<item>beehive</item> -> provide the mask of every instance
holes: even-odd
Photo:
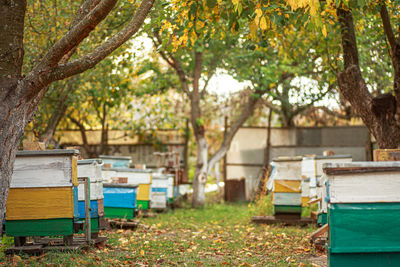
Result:
[[[152,177],[152,170],[145,170],[129,168],[113,168],[104,170],[113,172],[114,176],[110,176],[110,180],[107,180],[107,182],[117,182],[121,183],[121,179],[127,184],[132,184],[138,186],[136,200],[137,208],[146,210],[150,208],[150,200]]]
[[[169,180],[168,176],[163,176],[157,175],[159,176],[153,176],[152,181],[151,192],[151,196],[150,207],[156,209],[163,209],[167,208],[168,198],[168,194]]]
[[[116,156],[100,155],[100,159],[103,161],[105,169],[106,168],[129,168],[131,163],[131,157],[129,156]]]
[[[273,160],[272,164],[274,168],[273,176],[270,177],[270,183],[272,183],[273,193],[272,200],[274,207],[275,215],[284,213],[301,214],[301,163],[302,157],[283,157],[281,158],[277,158]]]
[[[303,180],[302,189],[302,200],[303,206],[310,200],[321,199],[317,202],[318,204],[318,217],[317,224],[322,225],[326,224],[327,220],[327,204],[324,193],[326,191],[324,182],[325,182],[322,168],[323,164],[328,163],[344,163],[353,161],[351,155],[340,155],[324,156],[315,155],[311,156],[304,156],[302,162],[302,176]],[[305,192],[309,192],[308,199]],[[309,188],[305,187],[309,186]]]
[[[137,185],[122,184],[110,183],[103,183],[104,205],[104,212],[106,218],[116,218],[133,219],[135,216],[136,207]]]
[[[91,229],[92,233],[97,233],[104,228],[105,224],[104,222],[103,191],[103,187],[102,174],[101,169],[103,164],[102,160],[98,159],[91,159],[87,160],[78,160],[78,178],[85,177],[89,178],[90,182],[90,198],[91,220]],[[78,211],[80,219],[85,219],[85,206],[84,185],[79,183],[78,190]]]
[[[77,155],[80,153],[76,150],[58,150],[30,151],[18,151],[16,156],[11,184],[6,206],[6,234],[10,236],[24,237],[25,236],[42,236],[63,235],[65,236],[74,234],[74,219],[78,219],[78,203],[77,188],[78,184],[77,175]]]
[[[400,176],[400,163],[396,162],[353,162],[355,163],[327,164],[323,167],[327,177],[326,195],[328,200],[328,221],[329,225],[328,256],[330,266],[396,266],[400,261]]]

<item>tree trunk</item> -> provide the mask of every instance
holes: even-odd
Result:
[[[18,145],[22,137],[31,112],[29,103],[26,103],[26,99],[21,97],[21,72],[23,61],[23,45],[24,19],[26,7],[26,0],[17,0],[13,1],[0,1],[0,27],[2,35],[0,39],[0,136],[0,225],[2,225],[10,183],[13,171],[13,166]]]
[[[197,148],[197,152],[196,167],[193,182],[193,190],[192,207],[199,207],[204,206],[205,202],[205,189],[207,180],[208,172],[208,145],[204,135],[200,135],[196,138]]]
[[[400,147],[400,128],[396,118],[396,112],[399,102],[391,93],[380,95],[374,98],[372,97],[362,76],[359,64],[358,53],[354,27],[353,17],[351,11],[338,8],[337,13],[341,29],[342,45],[345,70],[338,74],[338,84],[341,92],[345,98],[349,101],[356,112],[361,118],[366,126],[375,137],[379,148],[396,148]]]

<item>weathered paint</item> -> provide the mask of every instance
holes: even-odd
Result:
[[[90,160],[79,160],[78,163],[78,171],[77,173],[78,177],[89,177],[91,182],[102,182],[102,171],[101,169],[103,164],[101,159],[92,159]]]
[[[301,180],[275,180],[274,183],[274,191],[275,193],[279,192],[284,193],[300,193],[301,191]]]
[[[400,149],[375,149],[374,152],[374,161],[400,161]]]
[[[356,203],[352,204],[330,204],[328,212],[328,217],[330,229],[329,234],[329,246],[332,252],[339,253],[378,252],[400,252],[400,203]]]
[[[116,218],[133,219],[134,217],[135,209],[133,208],[127,208],[109,207],[104,207],[105,217],[108,218]]]
[[[104,216],[104,203],[103,199],[98,199],[97,202],[98,202],[97,207],[98,205],[98,213],[100,217],[103,216]]]
[[[379,172],[346,174],[344,175],[329,175],[328,196],[330,203],[362,203],[369,202],[367,203],[384,202],[400,202],[400,178],[399,180],[400,171],[394,172]]]
[[[301,206],[297,206],[283,205],[274,205],[274,213],[301,213],[302,210]]]
[[[73,179],[72,158],[71,156],[55,155],[57,156],[32,156],[16,157],[14,167],[10,188],[24,188],[31,187],[35,188],[40,187],[58,187],[73,186],[72,179]]]
[[[275,193],[274,191],[273,196],[273,204],[276,205],[286,205],[297,206],[301,206],[301,193]]]
[[[150,208],[150,201],[142,200],[137,200],[136,203],[138,209],[146,210]]]
[[[350,155],[334,155],[332,156],[317,156],[315,157],[316,163],[316,176],[319,177],[323,175],[323,168],[324,164],[328,163],[333,164],[349,163],[352,162],[352,156]]]
[[[114,168],[109,170],[116,171],[115,176],[116,177],[126,177],[128,181],[127,183],[130,184],[151,184],[152,180],[152,174],[151,170],[141,170],[129,168]]]
[[[51,188],[11,188],[8,196],[6,208],[6,220],[23,220],[42,219],[65,218],[74,218],[74,210],[73,187],[63,187],[55,188]]]
[[[97,217],[99,216],[98,209],[98,204],[97,200],[91,200],[90,203],[90,211],[91,217]],[[85,201],[79,201],[78,204],[78,210],[79,218],[84,219],[85,217]]]
[[[73,230],[73,219],[69,218],[62,218],[58,219],[54,219],[34,220],[7,220],[5,223],[6,235],[11,236],[42,236],[65,235],[72,235],[74,231]]]
[[[108,187],[105,185],[103,189],[104,199],[104,210],[108,207],[129,208],[136,208],[136,188],[114,187]]]
[[[75,156],[74,155],[71,159],[71,170],[72,182],[73,186],[78,186],[79,184],[78,180],[77,167],[77,157]]]
[[[165,191],[153,191],[152,194],[150,203],[150,207],[156,209],[165,209],[167,206],[167,191],[165,188]]]
[[[91,180],[90,187],[90,198],[91,200],[95,200],[104,198],[103,193],[103,184],[100,180],[100,182],[92,182]],[[78,187],[78,198],[80,201],[85,199],[84,192],[84,184],[80,184]]]
[[[138,200],[149,201],[150,199],[150,184],[139,184],[138,188],[137,199]]]
[[[274,180],[278,180],[276,179],[283,180],[281,179],[288,180],[300,180],[301,178],[301,163],[302,158],[300,157],[296,157],[294,158],[287,158],[283,159],[279,158],[275,159],[270,164],[274,166],[274,176],[269,178],[271,178]]]

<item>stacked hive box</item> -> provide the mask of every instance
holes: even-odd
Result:
[[[324,174],[323,169],[323,165],[327,163],[345,163],[352,162],[352,155],[334,155],[332,156],[315,156],[316,166],[317,187],[316,189],[317,199],[321,200],[317,202],[318,204],[318,214],[317,225],[321,226],[327,224],[327,213],[328,205],[326,197],[326,182],[327,178]]]
[[[169,188],[171,191],[171,195],[172,193],[173,188],[170,188],[170,180],[168,176],[160,174],[156,175],[153,175],[151,189],[151,200],[150,204],[151,208],[158,209],[164,209],[168,206],[167,205],[169,197],[168,194]]]
[[[105,227],[104,221],[103,190],[102,174],[101,171],[102,161],[97,159],[91,159],[87,160],[78,160],[78,178],[85,177],[89,178],[90,184],[90,198],[91,220],[91,230],[92,234],[96,234]],[[84,185],[80,184],[78,187],[78,210],[80,219],[85,219],[85,202]]]
[[[398,266],[400,259],[400,174],[400,162],[354,162],[354,163],[332,164],[326,164],[324,170],[327,176],[328,217],[329,228],[328,247],[329,266]]]
[[[103,183],[104,205],[104,209],[105,217],[110,218],[114,218],[133,219],[135,216],[136,207],[137,185],[122,184],[112,183]]]
[[[137,193],[136,204],[137,208],[145,210],[149,209],[150,205],[151,186],[152,180],[152,170],[143,170],[128,168],[112,168],[108,169],[104,169],[105,173],[102,177],[107,178],[107,182],[111,182],[124,183],[138,186]]]
[[[78,218],[78,203],[77,156],[79,152],[76,150],[45,150],[43,151],[18,151],[14,165],[14,170],[6,207],[6,234],[10,236],[14,236],[16,241],[21,244],[26,236],[50,236],[54,235],[71,236],[74,232],[74,223]]]
[[[283,157],[279,158],[273,159],[272,165],[274,166],[274,176],[272,177],[273,181],[273,201],[275,216],[286,215],[300,217],[301,213],[301,163],[302,157]]]

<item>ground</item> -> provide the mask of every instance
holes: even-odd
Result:
[[[4,254],[0,254],[0,265],[31,266],[55,266],[64,265],[95,266],[99,265],[104,266],[313,266],[312,261],[319,265],[315,259],[321,256],[311,246],[307,237],[315,229],[311,226],[306,228],[293,227],[258,225],[251,223],[251,216],[259,214],[259,205],[243,203],[241,204],[209,204],[201,209],[182,208],[159,214],[153,218],[141,218],[139,227],[135,230],[115,230],[103,232],[109,239],[106,245],[78,253],[48,253],[37,257],[22,256],[4,257]],[[6,237],[2,243],[11,242]]]

